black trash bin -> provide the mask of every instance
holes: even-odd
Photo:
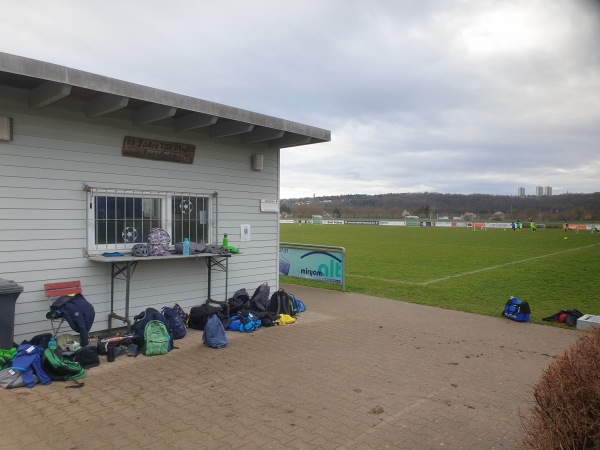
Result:
[[[0,278],[0,349],[9,349],[13,347],[14,337],[14,329],[15,307],[17,299],[24,288],[13,281]]]

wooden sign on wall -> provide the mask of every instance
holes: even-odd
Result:
[[[189,164],[192,164],[194,159],[196,146],[192,144],[187,144],[154,140],[136,137],[125,136],[122,151],[123,156],[135,157],[147,159],[173,162]]]

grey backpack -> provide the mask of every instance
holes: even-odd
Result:
[[[270,301],[270,288],[266,282],[257,287],[250,299],[250,309],[257,311],[264,311],[268,309]]]
[[[228,345],[228,341],[224,327],[222,323],[216,314],[211,314],[209,317],[205,326],[202,338],[204,344],[212,348],[223,348]]]

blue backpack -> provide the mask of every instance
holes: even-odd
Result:
[[[531,313],[530,308],[527,302],[522,302],[517,298],[511,296],[505,305],[502,315],[505,317],[514,321],[523,322],[529,322]]]
[[[209,317],[204,328],[203,335],[203,343],[208,346],[212,348],[222,348],[228,345],[228,340],[223,325],[216,314],[209,315]]]
[[[162,309],[162,314],[166,319],[168,323],[168,328],[172,334],[174,340],[178,339],[182,339],[186,335],[187,329],[185,324],[180,316],[173,308],[164,306]]]
[[[307,309],[305,305],[302,301],[297,298],[294,297],[293,300],[295,304],[295,308],[298,314],[306,311]]]

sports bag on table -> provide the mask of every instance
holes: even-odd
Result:
[[[530,308],[527,302],[522,302],[517,298],[511,296],[505,305],[502,315],[505,317],[514,321],[523,322],[529,322],[531,313]]]

